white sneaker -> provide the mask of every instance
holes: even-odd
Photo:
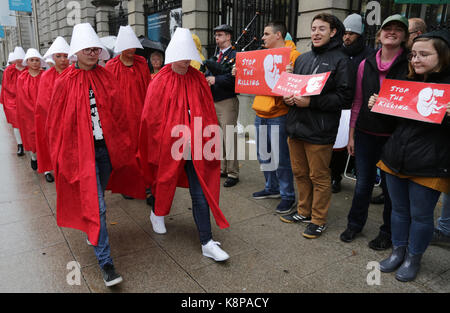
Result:
[[[166,229],[164,222],[164,216],[156,216],[152,209],[150,216],[150,220],[152,224],[154,232],[158,233],[159,234],[164,234],[167,232]]]
[[[202,252],[204,256],[209,257],[215,260],[216,261],[224,261],[228,259],[229,255],[223,250],[219,247],[220,243],[212,240],[210,240],[207,244],[203,245],[202,246]]]

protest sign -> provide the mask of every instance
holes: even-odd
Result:
[[[441,123],[446,112],[447,105],[450,101],[450,84],[440,84],[395,80],[385,79],[382,84],[377,101],[371,111],[384,114],[433,123]]]
[[[298,96],[309,96],[316,95],[320,94],[331,72],[309,75],[300,75],[283,72],[280,78],[277,82],[272,91],[278,95],[287,96],[295,95]]]
[[[290,48],[277,48],[273,49],[267,49],[245,52],[236,53],[236,76],[235,89],[236,93],[276,96],[278,96],[271,91],[277,82],[281,75],[285,70],[290,61]]]

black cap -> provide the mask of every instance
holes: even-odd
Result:
[[[225,24],[221,24],[223,25],[220,25],[214,28],[214,32],[219,31],[223,31],[228,33],[232,35],[233,33],[233,31],[230,25]]]
[[[442,39],[450,48],[450,34],[449,30],[445,29],[439,29],[441,30],[437,30],[422,34],[418,36],[414,39],[414,41],[419,38],[437,38]]]

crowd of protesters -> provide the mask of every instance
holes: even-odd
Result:
[[[226,178],[223,187],[234,187],[239,181],[236,136],[219,141],[207,131],[218,124],[225,134],[225,126],[237,127],[239,103],[234,87],[236,51],[231,46],[233,31],[229,25],[220,25],[213,30],[219,52],[212,59],[228,71],[218,72],[202,56],[200,39],[186,28],[177,28],[164,54],[156,51],[150,55],[152,74],[145,59],[135,52],[143,48],[130,26],[120,27],[112,59],[89,23],[74,25],[70,46],[62,37],[57,37],[43,57],[38,50],[17,48],[9,55],[9,65],[4,72],[0,98],[6,118],[13,127],[19,158],[29,151],[32,169],[44,174],[48,183],[56,182],[58,226],[82,230],[93,247],[106,285],[113,286],[123,281],[113,266],[106,224],[105,189],[122,194],[125,199],[146,199],[151,206],[150,221],[156,234],[167,233],[164,217],[170,213],[176,187],[188,187],[192,199],[193,215],[198,231],[203,255],[217,261],[225,261],[230,257],[212,237],[210,211],[220,229],[230,226],[219,206],[220,177]],[[367,221],[375,182],[380,179],[382,194],[378,196],[384,206],[378,236],[367,244],[373,250],[393,249],[391,255],[379,263],[381,272],[396,272],[395,278],[405,282],[414,280],[420,268],[421,258],[430,244],[450,245],[450,103],[445,105],[446,113],[440,125],[372,112],[384,79],[390,79],[441,84],[450,84],[450,34],[444,29],[428,32],[425,23],[419,18],[408,19],[398,14],[385,18],[376,36],[376,48],[365,45],[364,24],[360,15],[352,13],[343,22],[329,13],[320,13],[311,20],[311,50],[300,55],[282,22],[272,21],[265,26],[262,38],[266,49],[290,47],[290,63],[285,70],[293,74],[308,75],[331,72],[321,94],[314,96],[255,96],[252,107],[256,114],[255,123],[258,158],[264,177],[264,188],[250,195],[255,199],[282,198],[275,210],[284,223],[305,223],[304,238],[317,239],[327,228],[327,217],[333,193],[340,192],[342,176],[349,159],[353,160],[356,181],[347,224],[339,239],[349,244],[362,232]],[[203,153],[209,140],[225,151],[223,160],[196,156]],[[441,216],[434,226],[434,211],[442,193],[443,202]],[[174,128],[195,134],[181,139],[173,135]],[[260,145],[268,146],[269,158],[261,158]],[[271,160],[277,159],[278,168],[270,168]]]

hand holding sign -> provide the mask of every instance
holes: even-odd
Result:
[[[371,111],[379,113],[427,122],[440,124],[448,110],[448,103],[450,99],[450,84],[444,84],[424,83],[385,79],[382,84],[378,98]]]

